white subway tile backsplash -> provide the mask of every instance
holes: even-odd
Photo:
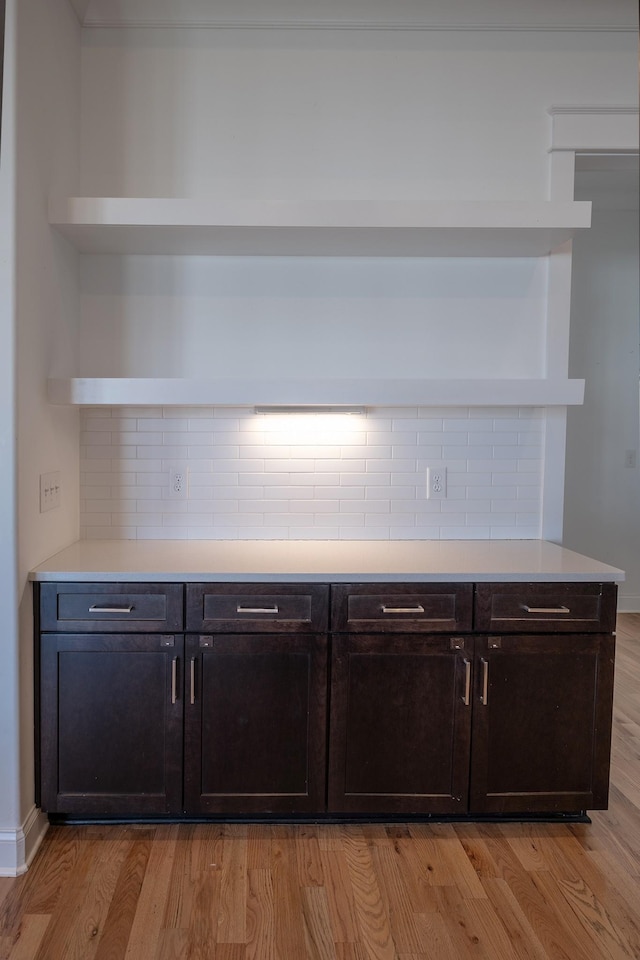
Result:
[[[183,433],[190,429],[190,423],[188,419],[184,418],[175,418],[169,417],[165,418],[148,416],[150,417],[139,417],[136,422],[138,431],[157,431],[165,434],[173,432],[178,433]],[[206,429],[201,426],[194,428],[199,430]]]
[[[307,428],[298,421],[292,431],[242,408],[166,408],[85,408],[81,414],[81,536],[91,539],[122,537],[145,539],[432,539],[533,538],[540,535],[544,413],[538,408],[378,408],[347,424],[319,419]],[[448,467],[448,494],[445,500],[426,499],[426,468],[435,464]],[[189,467],[188,499],[169,499],[168,465],[177,459]]]
[[[114,436],[114,440],[117,440],[120,444],[140,446],[161,445],[165,442],[165,438],[161,432],[159,432],[139,430],[140,431],[128,431]]]

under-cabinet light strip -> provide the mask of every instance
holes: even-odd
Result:
[[[367,408],[363,406],[341,405],[259,405],[254,407],[254,413],[259,414],[363,414],[367,413]]]

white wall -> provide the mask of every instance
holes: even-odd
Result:
[[[564,545],[625,569],[627,579],[619,588],[620,609],[640,611],[640,469],[625,466],[626,451],[638,451],[640,443],[638,389],[639,359],[638,190],[637,171],[629,178],[613,172],[576,174],[576,198],[594,197],[593,229],[574,241],[570,359],[571,376],[587,377],[584,407],[570,410],[568,422]],[[615,188],[623,180],[634,188],[625,194]]]
[[[85,256],[82,268],[82,321],[79,368],[84,376],[150,376],[212,378],[292,377],[443,378],[544,377],[545,259],[469,259],[305,258],[263,257],[242,258]]]
[[[18,793],[18,810],[10,808],[16,829],[27,822],[33,807],[33,621],[28,569],[78,536],[78,419],[76,411],[52,408],[46,401],[45,383],[49,367],[57,352],[74,351],[77,337],[78,305],[77,255],[51,233],[47,220],[47,201],[50,190],[76,188],[78,180],[77,152],[79,104],[79,27],[67,0],[20,0],[17,9],[17,39],[13,50],[17,53],[16,154],[15,316],[15,376],[17,411],[12,428],[18,454],[7,459],[17,470],[17,563],[14,555],[19,611],[19,634],[3,628],[3,637],[19,657],[19,691],[20,711],[19,724],[14,716],[5,731],[17,755],[8,772],[5,767],[2,780]],[[58,511],[39,513],[39,477],[42,472],[59,469],[63,479],[62,506]]]
[[[546,110],[551,104],[633,102],[637,94],[637,48],[634,34],[287,30],[142,30],[86,30],[83,41],[82,192],[87,195],[196,196],[224,193],[305,201],[309,196],[339,206],[342,197],[410,199],[420,195],[432,198],[528,200],[546,198],[550,122]]]

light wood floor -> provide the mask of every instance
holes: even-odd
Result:
[[[51,828],[29,873],[16,880],[0,880],[0,960],[288,960],[614,960],[640,957],[640,613],[619,617],[612,780],[609,811],[592,813],[592,824],[481,824],[325,826],[203,825]]]

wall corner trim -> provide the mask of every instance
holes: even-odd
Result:
[[[34,805],[29,812],[22,826],[14,830],[0,830],[0,877],[16,877],[25,873],[33,859],[41,843],[48,828],[48,818]]]

